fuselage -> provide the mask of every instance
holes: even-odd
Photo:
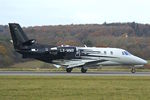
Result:
[[[147,63],[147,61],[143,59],[133,55],[127,51],[122,49],[116,48],[108,48],[110,47],[106,48],[90,47],[78,47],[77,49],[79,50],[81,58],[84,59],[95,59],[106,60],[105,62],[101,62],[97,64],[104,65],[143,65]]]
[[[113,48],[105,47],[107,48],[97,47],[83,47],[65,46],[58,46],[53,47],[49,46],[39,46],[41,45],[36,46],[32,45],[34,46],[29,47],[26,49],[18,51],[19,53],[23,54],[23,57],[26,58],[33,58],[44,61],[50,63],[55,63],[59,65],[67,65],[66,61],[67,62],[73,60],[77,60],[81,62],[87,62],[98,61],[93,65],[143,65],[147,63],[147,61],[139,57],[133,55],[127,51],[123,49],[117,48]],[[98,62],[99,61],[101,62]],[[58,62],[60,63],[57,63]]]

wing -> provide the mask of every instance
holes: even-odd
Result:
[[[87,60],[77,59],[73,59],[71,60],[57,60],[53,61],[53,64],[57,65],[61,65],[67,67],[68,68],[72,68],[84,66],[96,65],[98,63],[104,62],[108,60]]]

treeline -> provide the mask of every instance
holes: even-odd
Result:
[[[47,26],[43,26],[25,27],[23,28],[29,37],[30,38],[35,39],[39,42],[44,44],[63,45],[83,46],[84,45],[90,46],[105,47],[117,47],[125,49],[138,56],[142,57],[146,59],[150,59],[150,52],[149,54],[150,48],[150,25],[148,24],[139,24],[134,22],[130,23],[113,23],[107,24],[106,22],[103,24],[95,24],[75,25],[67,25]],[[16,62],[25,61],[21,59],[20,60],[21,56],[15,52],[14,51],[11,43],[10,42],[11,37],[10,36],[9,30],[7,25],[3,26],[4,25],[0,25],[0,65],[3,66],[9,65]]]

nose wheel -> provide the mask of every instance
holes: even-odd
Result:
[[[136,71],[136,70],[133,66],[131,69],[131,73],[135,73]]]

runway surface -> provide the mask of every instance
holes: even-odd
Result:
[[[23,75],[28,76],[150,76],[150,72],[137,72],[133,74],[130,72],[89,72],[85,73],[75,72],[70,73],[62,72],[39,72],[25,71],[0,71],[0,76],[8,75],[11,76],[25,76]]]

